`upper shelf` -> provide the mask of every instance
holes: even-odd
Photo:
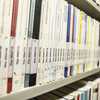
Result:
[[[47,84],[39,86],[36,86],[24,89],[17,92],[6,95],[0,97],[0,100],[26,100],[30,98],[35,97],[40,95],[51,91],[64,86],[70,84],[79,80],[85,78],[89,76],[97,73],[100,72],[100,68],[98,68],[96,69],[82,73],[71,77],[68,77],[68,78],[57,81]]]
[[[99,21],[100,21],[100,8],[94,1],[90,0],[65,0],[69,2],[68,3],[74,4],[73,5],[86,13],[93,18],[94,18]]]

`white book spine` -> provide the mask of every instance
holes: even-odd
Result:
[[[25,2],[23,10],[27,11],[23,13],[22,24],[23,28],[22,29],[22,44],[23,42],[22,46],[22,50],[20,51],[22,51],[22,55],[19,57],[21,57],[22,65],[22,71],[21,84],[22,89],[24,86],[25,73],[26,61],[26,56],[27,42],[27,37],[28,33],[27,35],[28,31],[28,27],[29,15],[30,1],[31,0],[27,1],[24,0],[24,4]]]
[[[3,9],[2,17],[2,21],[0,22],[2,22],[1,26],[2,24],[1,29],[1,33],[3,40],[2,39],[3,43],[2,41],[3,45],[2,43],[3,48],[3,52],[1,53],[3,53],[2,58],[2,62],[3,60],[2,65],[2,94],[6,94],[7,92],[7,84],[8,70],[8,54],[9,56],[8,52],[9,54],[9,49],[10,35],[10,30],[9,32],[10,26],[8,25],[10,25],[9,21],[12,19],[8,17],[10,16],[11,17],[10,13],[11,14],[10,10],[11,12],[10,6],[9,8],[9,3],[10,5],[11,1],[8,1],[4,0],[3,3],[3,7],[2,11]]]
[[[45,71],[44,73],[45,69],[44,71],[45,66],[44,68],[45,58],[45,46],[44,42],[45,38],[45,34],[44,36],[46,29],[45,31],[46,25],[45,27],[46,14],[47,0],[43,1],[42,2],[42,9],[43,15],[41,15],[41,22],[42,26],[41,24],[40,34],[41,36],[39,37],[41,37],[39,45],[40,48],[41,46],[41,58],[38,59],[41,59],[40,65],[37,67],[40,67],[40,74],[39,77],[40,75],[39,79],[39,83],[42,84],[44,83],[44,77]]]
[[[42,41],[44,40],[42,40],[43,36],[43,32],[44,24],[43,25],[44,21],[44,16],[45,2],[47,1],[42,1],[41,15],[40,26],[40,28],[39,35],[40,33],[39,38],[39,47],[38,60],[38,64],[37,73],[37,77],[36,84],[38,85],[41,81],[41,67],[42,59],[42,55],[43,45],[42,47],[43,43]]]
[[[49,44],[48,49],[48,67],[47,78],[47,82],[50,82],[51,81],[50,76],[51,78],[50,74],[51,75],[50,71],[51,73],[51,56],[52,48],[51,44],[52,36],[51,38],[52,34],[52,24],[53,14],[53,10],[51,6],[52,5],[54,5],[53,0],[49,1],[49,29],[50,29],[48,33],[48,46]]]
[[[0,15],[0,37],[1,35],[2,23],[2,16],[3,10],[4,0],[1,0],[0,3],[0,10],[1,8]]]
[[[48,45],[49,39],[49,35],[50,27],[49,29],[50,19],[49,20],[50,12],[50,2],[52,1],[47,0],[46,9],[46,14],[45,18],[46,16],[45,23],[46,21],[44,32],[44,40],[43,38],[44,42],[45,53],[44,64],[44,83],[47,83],[47,79],[48,69]]]
[[[22,32],[21,34],[22,26],[22,18],[23,14],[24,0],[20,1],[19,0],[18,9],[17,23],[16,30],[15,44],[15,48],[14,55],[15,53],[14,57],[14,61],[13,76],[13,82],[12,91],[15,91],[20,89],[21,87],[21,72],[22,64],[21,57],[20,57],[22,54]],[[15,87],[16,85],[16,89]]]

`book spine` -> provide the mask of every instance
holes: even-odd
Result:
[[[85,53],[84,58],[84,63],[83,70],[85,73],[86,69],[85,71],[86,67],[86,50],[87,38],[87,13],[85,16],[85,43],[84,41],[85,45],[85,48],[84,55]]]
[[[32,82],[34,81],[32,76],[32,72],[36,71],[37,70],[33,67],[36,65],[34,63],[36,62],[36,58],[35,59],[34,56],[36,57],[37,54],[36,53],[36,48],[33,47],[37,45],[33,43],[37,41],[34,41],[32,35],[33,37],[34,31],[33,33],[34,24],[35,10],[36,4],[35,6],[36,1],[35,0],[31,0],[31,10],[30,8],[31,12],[30,16],[31,18],[31,23],[30,21],[31,25],[30,27],[32,28],[29,30],[31,35],[30,34],[31,38],[31,51],[30,62],[29,75],[29,86],[32,86]],[[34,68],[34,69],[33,69],[33,68]]]
[[[68,67],[66,65],[66,43],[67,31],[67,27],[68,13],[68,4],[65,0],[64,3],[64,9],[63,7],[64,10],[62,16],[63,14],[63,19],[62,17],[63,22],[63,26],[64,26],[62,30],[63,32],[63,39],[61,45],[64,44],[63,51],[63,60],[62,58],[63,62],[63,70],[62,69],[63,72],[63,77],[62,77],[63,79],[65,75],[64,74],[68,74],[66,73],[68,72],[64,73],[66,71],[64,69],[66,68],[67,71],[68,69]],[[66,75],[66,76],[67,76],[68,75]]]
[[[76,62],[76,46],[77,48],[76,44],[77,44],[76,40],[77,32],[76,34],[78,24],[77,26],[77,16],[78,18],[77,13],[77,8],[75,6],[75,15],[74,26],[74,30],[73,43],[73,59],[72,57],[73,61],[73,65],[75,65],[71,67],[73,67],[73,69],[72,73],[73,71],[72,75],[75,75],[76,73],[76,65],[77,67]]]
[[[74,9],[73,11],[74,7],[75,6],[71,5],[71,22],[70,26],[71,24],[70,29],[70,41],[69,45],[70,55],[70,63],[69,72],[69,76],[71,76],[72,66],[72,55],[73,51],[72,40],[72,33],[73,29],[72,31],[73,27],[73,22],[74,24],[73,19],[73,15]]]
[[[29,80],[31,65],[31,61],[32,47],[32,37],[33,31],[34,17],[34,12],[35,4],[35,0],[31,0],[30,3],[30,8],[29,21],[28,30],[27,43],[27,55],[26,59],[27,57],[27,62],[25,70],[25,83],[24,87],[28,87],[29,85]]]
[[[8,69],[9,67],[8,74],[8,78],[9,76],[8,81],[8,87],[7,91],[9,94],[12,90],[12,83],[13,71],[14,57],[14,48],[15,42],[16,30],[17,18],[18,10],[18,6],[19,0],[13,0],[13,5],[12,18],[11,29],[10,42],[10,50],[9,61],[9,65]]]
[[[82,12],[82,16],[81,27],[81,37],[80,50],[80,66],[81,66],[79,70],[80,73],[84,72],[83,71],[83,56],[84,44],[84,38],[85,34],[84,36],[85,32],[85,28],[84,30],[85,25],[84,22],[85,24],[84,19],[84,12]]]
[[[74,35],[74,29],[75,25],[74,27],[75,21],[75,7],[73,5],[73,15],[72,22],[73,20],[72,25],[72,41],[70,42],[72,42],[71,55],[71,61],[72,65],[70,67],[70,76],[73,76],[74,71],[73,73],[74,69],[74,66],[73,61],[74,63],[73,56],[74,51],[73,53],[74,50],[73,49]]]
[[[54,3],[53,0],[52,0],[50,1],[49,2],[49,28],[50,30],[48,32],[48,56],[47,63],[48,67],[47,70],[48,68],[47,73],[47,83],[48,83],[52,80],[51,77],[51,65],[52,67],[51,62],[52,64],[51,60],[52,46],[52,32],[53,26],[52,22],[53,18],[53,8],[50,6],[53,5],[54,7]]]
[[[8,73],[9,59],[9,50],[10,36],[11,21],[12,11],[12,7],[13,1],[12,0],[6,1],[2,2],[4,3],[3,9],[4,8],[3,12],[4,10],[2,17],[2,22],[3,20],[2,25],[3,25],[2,28],[2,35],[3,41],[2,39],[3,44],[2,42],[3,46],[2,50],[3,48],[4,50],[3,49],[4,53],[2,54],[5,54],[1,56],[3,56],[3,60],[1,61],[3,61],[2,65],[3,63],[2,67],[3,65],[2,72],[2,76],[3,80],[2,83],[3,81],[2,86],[2,94],[6,94],[7,92],[7,85]]]
[[[16,91],[20,89],[21,87],[21,81],[22,67],[22,58],[21,60],[22,54],[22,50],[23,46],[22,48],[23,43],[22,38],[22,19],[23,15],[24,3],[25,5],[24,0],[23,1],[19,1],[18,8],[17,22],[16,29],[15,45],[14,56],[14,61],[13,76],[13,84],[12,91]]]
[[[75,23],[74,28],[74,39],[73,48],[74,52],[73,52],[74,66],[74,75],[78,74],[77,73],[77,68],[78,62],[78,58],[77,53],[78,55],[78,49],[77,51],[78,45],[77,47],[78,43],[78,39],[79,27],[79,9],[77,8],[75,8],[75,20],[74,25]]]
[[[49,51],[48,53],[49,49],[49,45],[48,47],[49,41],[49,36],[50,26],[49,28],[50,22],[50,18],[49,20],[50,12],[50,5],[51,1],[47,0],[46,7],[46,16],[45,23],[46,21],[45,25],[45,29],[46,27],[44,37],[43,41],[44,41],[45,55],[44,62],[45,60],[44,65],[44,84],[46,84],[48,79],[46,78],[48,78],[47,75],[49,70],[48,69],[48,59]]]
[[[80,11],[80,20],[79,24],[80,22],[79,27],[79,47],[81,43],[81,32],[82,20],[82,11]],[[79,60],[78,58],[79,62],[79,65],[77,67],[77,74],[78,74],[81,67],[80,62],[80,49],[78,47],[79,51]]]
[[[88,58],[89,54],[89,35],[90,23],[90,16],[88,16],[87,19],[88,23],[87,21],[88,24],[87,27],[87,59],[86,68],[86,72],[88,69],[88,62],[89,56]]]
[[[32,66],[31,69],[32,67],[31,72],[30,78],[29,85],[30,86],[36,85],[36,80],[37,72],[38,58],[39,43],[39,39],[40,25],[41,14],[42,0],[36,0],[35,4],[35,8],[34,21],[33,34],[32,39],[33,37],[33,43],[32,47],[34,52],[32,53],[34,54],[33,56],[33,60],[32,63],[33,61]],[[37,22],[38,19],[38,24]]]
[[[59,28],[59,32],[57,42],[57,47],[56,52],[57,50],[56,59],[56,63],[57,69],[56,67],[57,71],[57,80],[61,79],[61,75],[63,75],[63,71],[62,73],[63,69],[63,50],[64,46],[63,48],[64,44],[62,47],[61,43],[62,45],[63,33],[63,28],[65,28],[61,26],[63,26],[63,21],[62,17],[63,19],[64,6],[64,1],[61,1],[61,5],[60,8],[61,6],[60,11],[60,19],[59,24],[60,22]],[[62,50],[60,58],[60,62],[59,64],[58,57],[58,49],[60,49],[61,47]],[[62,33],[62,34],[61,35],[61,33]]]
[[[31,0],[27,1],[24,0],[23,3],[24,3],[23,5],[23,9],[22,13],[23,11],[21,19],[22,20],[21,24],[22,22],[21,27],[24,27],[20,29],[22,30],[21,31],[20,40],[21,38],[20,46],[21,48],[20,50],[21,54],[20,55],[21,67],[22,65],[21,70],[21,88],[24,88],[25,74],[26,62],[27,64],[26,60],[26,56],[27,46],[27,42],[28,28],[29,15],[30,1]],[[26,12],[24,12],[25,9]]]
[[[64,74],[65,79],[68,75],[69,77],[69,72],[70,60],[69,62],[70,58],[70,53],[69,49],[70,35],[70,29],[71,15],[71,4],[69,4],[68,7],[68,14],[67,27],[67,32],[66,45],[66,51],[67,49],[66,54],[66,65],[64,73]]]
[[[7,87],[6,82],[7,84],[6,80],[7,82],[6,76],[7,78],[7,74],[3,74],[8,72],[5,70],[7,70],[7,66],[4,66],[5,60],[5,56],[4,58],[5,54],[3,53],[5,53],[4,49],[5,51],[5,28],[4,30],[6,19],[6,14],[5,10],[6,12],[6,7],[4,6],[8,6],[6,4],[10,2],[8,2],[4,0],[4,1],[1,2],[2,6],[1,4],[1,11],[2,9],[1,14],[1,20],[0,21],[1,21],[0,25],[1,23],[0,28],[0,41],[1,39],[0,47],[1,51],[0,49],[1,56],[0,58],[1,62],[0,67],[1,76],[0,74],[1,86],[2,84],[1,89],[1,93],[0,94],[4,94],[2,95],[6,94],[7,90],[6,92]],[[3,85],[3,83],[4,83],[4,84]]]
[[[4,1],[0,1],[0,10],[1,8],[0,17],[0,37],[2,35],[1,31],[2,27],[2,21],[3,9]]]
[[[41,69],[42,65],[41,67],[42,62],[42,58],[43,46],[43,42],[42,38],[43,40],[43,35],[44,23],[45,9],[45,2],[47,1],[42,1],[41,14],[40,25],[39,38],[39,48],[38,57],[38,61],[37,74],[36,79],[37,77],[36,83],[37,85],[41,83],[42,83],[41,80],[43,78],[40,78],[44,76],[41,74],[42,70]]]

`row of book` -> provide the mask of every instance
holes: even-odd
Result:
[[[73,84],[63,87],[53,91],[40,96],[29,100],[100,100],[100,78],[94,79],[95,78],[90,78],[88,79],[79,81]]]
[[[100,59],[100,23],[96,20],[92,18],[82,11],[70,4],[69,4],[64,0],[0,0],[0,94],[3,95],[7,93],[14,92],[23,88],[26,87],[37,85],[41,85],[45,84],[65,78],[69,76],[72,76],[99,67]]]

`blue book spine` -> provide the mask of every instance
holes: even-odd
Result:
[[[67,28],[67,40],[65,41],[69,42],[70,40],[70,28],[71,16],[71,4],[69,4],[68,7],[68,15]]]
[[[68,12],[68,6],[66,5],[64,5],[64,23],[67,23],[68,18],[67,20]],[[65,64],[64,73],[64,74],[65,79],[68,75],[68,68]],[[67,35],[67,34],[66,33],[66,35]]]
[[[85,100],[87,100],[88,95],[88,91],[85,91]]]
[[[66,42],[70,42],[70,26],[71,14],[71,4],[69,4],[68,7],[68,13],[67,26],[67,35]],[[65,66],[64,71],[64,77],[66,78],[68,75],[68,66]]]
[[[71,76],[75,75],[74,74],[74,66],[72,66],[71,71]]]
[[[74,41],[72,42],[76,43],[76,31],[77,23],[76,25],[77,19],[77,8],[75,6],[75,14],[74,27]]]
[[[35,5],[35,0],[31,0],[30,3],[30,9],[29,20],[29,24],[28,33],[28,37],[32,38],[33,30],[34,18]]]
[[[68,75],[68,67],[65,67],[64,75],[65,79]]]
[[[90,88],[89,95],[89,100],[91,100],[91,90]]]
[[[83,92],[81,95],[81,100],[83,100]]]

